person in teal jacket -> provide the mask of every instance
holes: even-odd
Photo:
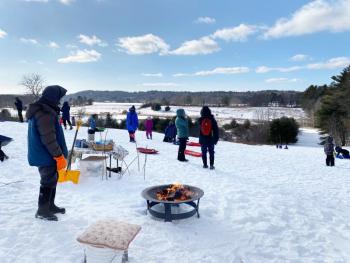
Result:
[[[179,140],[178,159],[178,160],[182,162],[186,162],[188,161],[185,157],[186,143],[188,139],[189,135],[189,129],[188,122],[184,109],[178,109],[176,113],[177,115],[177,119],[176,117],[175,123],[177,130],[177,135]]]

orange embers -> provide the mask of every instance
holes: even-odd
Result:
[[[184,201],[188,200],[192,198],[193,193],[189,188],[177,183],[176,183],[169,185],[169,187],[157,192],[157,199],[163,201]]]

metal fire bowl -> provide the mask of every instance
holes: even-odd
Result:
[[[173,184],[170,184],[166,185],[161,185],[149,187],[143,190],[141,194],[143,198],[149,201],[158,203],[171,204],[178,204],[191,202],[200,199],[204,194],[203,190],[197,187],[188,185],[182,185],[186,188],[190,189],[191,192],[193,192],[192,198],[190,199],[178,201],[172,201],[158,200],[157,197],[157,192],[164,190],[164,189],[169,187]]]

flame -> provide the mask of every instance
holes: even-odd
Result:
[[[185,201],[192,198],[193,193],[188,187],[184,187],[182,184],[178,183],[174,183],[174,184],[169,185],[169,187],[162,189],[164,190],[159,191],[156,193],[157,197],[158,200],[167,201]]]

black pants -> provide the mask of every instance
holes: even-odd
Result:
[[[58,179],[57,169],[56,165],[51,165],[53,166],[38,167],[41,178],[40,183],[42,187],[52,188],[56,188]]]
[[[326,161],[326,165],[329,166],[334,166],[335,162],[334,155],[333,154],[331,155],[327,155]]]
[[[179,143],[178,154],[178,160],[180,161],[184,161],[185,159],[185,154],[186,146],[187,138],[179,138],[179,141],[180,145]]]
[[[18,110],[18,115],[20,123],[21,122],[23,122],[23,119],[22,110]]]
[[[69,119],[67,119],[63,118],[63,124],[66,129],[67,122],[69,124],[71,128],[72,126],[72,125]]]
[[[210,166],[213,166],[214,164],[214,144],[202,144],[201,149],[202,153],[202,157],[203,165],[207,165],[207,152],[209,152]]]

